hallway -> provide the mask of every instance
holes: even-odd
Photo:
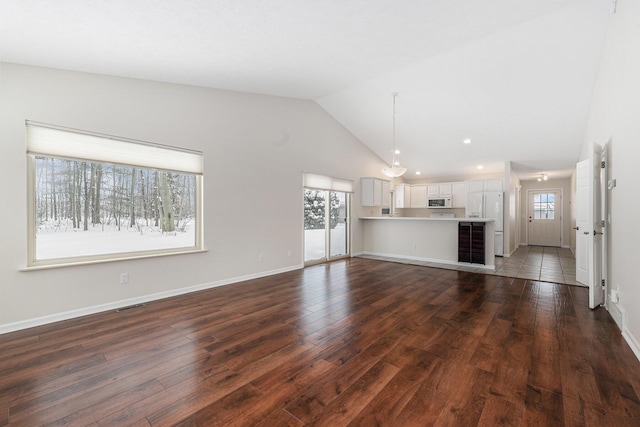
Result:
[[[584,286],[576,281],[575,274],[575,258],[572,252],[566,248],[531,246],[521,246],[509,257],[495,257],[495,270],[489,270],[472,266],[462,266],[422,261],[367,255],[362,255],[363,258],[374,259],[454,270],[474,272],[502,276],[520,278],[555,283]]]

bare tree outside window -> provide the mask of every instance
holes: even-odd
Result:
[[[36,260],[164,249],[192,247],[196,245],[196,175],[102,163],[36,156],[34,160],[35,168],[35,210]]]

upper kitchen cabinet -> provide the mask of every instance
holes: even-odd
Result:
[[[408,184],[398,184],[394,186],[395,208],[411,208],[411,186]]]
[[[382,186],[381,205],[384,207],[390,207],[391,203],[391,199],[390,182],[388,181],[383,180],[382,182]]]
[[[503,191],[503,179],[493,179],[491,180],[484,180],[483,191],[488,192],[492,192],[496,191],[498,192]]]
[[[453,183],[442,183],[438,184],[427,184],[427,197],[435,196],[448,195],[453,195],[452,188]]]
[[[390,182],[381,179],[366,177],[368,178],[361,178],[361,206],[390,206]]]
[[[411,201],[410,208],[427,208],[427,185],[412,185],[410,192],[411,197],[410,203]]]
[[[465,182],[456,182],[451,184],[452,188],[452,208],[465,208],[466,204],[467,186]]]
[[[484,182],[481,180],[475,180],[473,181],[467,181],[468,192],[483,192],[484,190]]]
[[[500,179],[479,180],[467,181],[467,188],[468,192],[486,192],[503,191],[503,179],[499,178]]]

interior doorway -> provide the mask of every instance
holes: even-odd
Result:
[[[528,217],[527,228],[528,245],[535,246],[543,246],[562,247],[562,190],[558,189],[545,189],[543,190],[529,190],[527,196],[528,204],[527,213]]]

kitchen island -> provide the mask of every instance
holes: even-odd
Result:
[[[491,269],[495,269],[494,246],[494,220],[482,218],[437,218],[415,217],[362,217],[364,237],[364,254],[396,258]],[[479,223],[484,224],[484,264],[476,263],[459,262],[459,223]]]

